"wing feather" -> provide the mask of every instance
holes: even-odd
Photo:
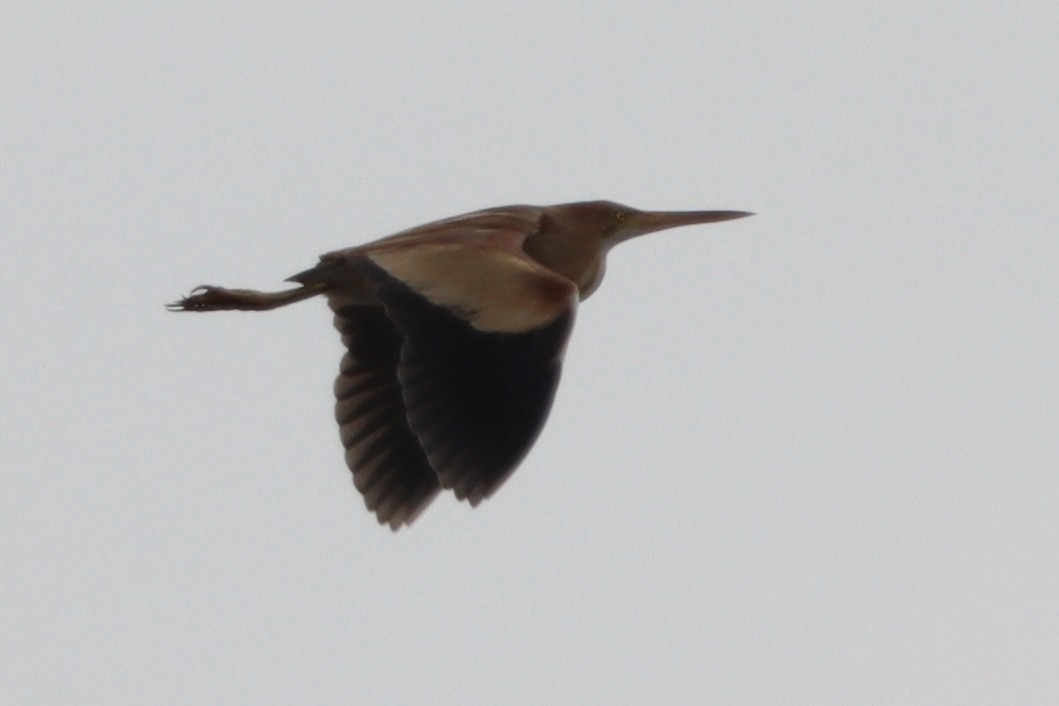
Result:
[[[416,436],[409,425],[397,372],[402,339],[381,307],[346,303],[340,296],[332,296],[330,302],[347,352],[343,357],[335,384],[336,407],[335,412],[346,453],[345,460],[353,475],[354,484],[364,497],[366,507],[375,513],[380,523],[388,524],[395,529],[414,520],[440,490],[439,482]]]
[[[573,323],[577,300],[576,285],[527,258],[501,250],[437,248],[391,257],[359,258],[356,266],[373,287],[402,341],[397,372],[409,425],[442,485],[473,505],[492,494],[514,470],[536,440],[549,413],[561,372],[562,357]]]

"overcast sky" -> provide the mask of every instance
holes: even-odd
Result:
[[[5,3],[0,22],[0,221],[5,243],[0,380],[0,701],[13,704],[669,704],[1054,704],[1059,688],[1059,248],[1055,224],[1059,190],[1059,6],[1052,2],[746,3],[490,2],[430,3]],[[756,218],[650,236],[615,249],[601,290],[580,309],[555,407],[537,446],[500,492],[474,511],[446,493],[411,528],[395,534],[377,525],[352,487],[332,415],[331,388],[342,346],[319,299],[267,314],[172,315],[162,306],[202,283],[271,289],[327,252],[443,216],[505,203],[549,203],[606,197],[646,209],[752,209]]]

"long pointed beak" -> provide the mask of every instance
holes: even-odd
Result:
[[[678,211],[676,212],[639,212],[633,217],[629,233],[630,237],[683,226],[712,223],[741,218],[756,214],[742,211]]]

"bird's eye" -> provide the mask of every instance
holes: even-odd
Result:
[[[623,223],[627,218],[627,213],[623,211],[616,211],[614,215],[615,220],[619,223]]]

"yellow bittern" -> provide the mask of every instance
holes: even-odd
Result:
[[[179,311],[268,310],[322,294],[326,296],[346,350],[335,385],[336,414],[348,466],[369,510],[393,529],[412,522],[444,487],[474,505],[491,495],[515,469],[535,441],[550,410],[577,304],[592,294],[602,281],[606,254],[612,246],[636,236],[674,227],[736,219],[753,214],[739,211],[645,212],[605,200],[540,207],[519,205],[487,209],[422,225],[370,243],[325,254],[315,267],[287,279],[301,286],[284,291],[264,292],[201,286],[169,308]]]

